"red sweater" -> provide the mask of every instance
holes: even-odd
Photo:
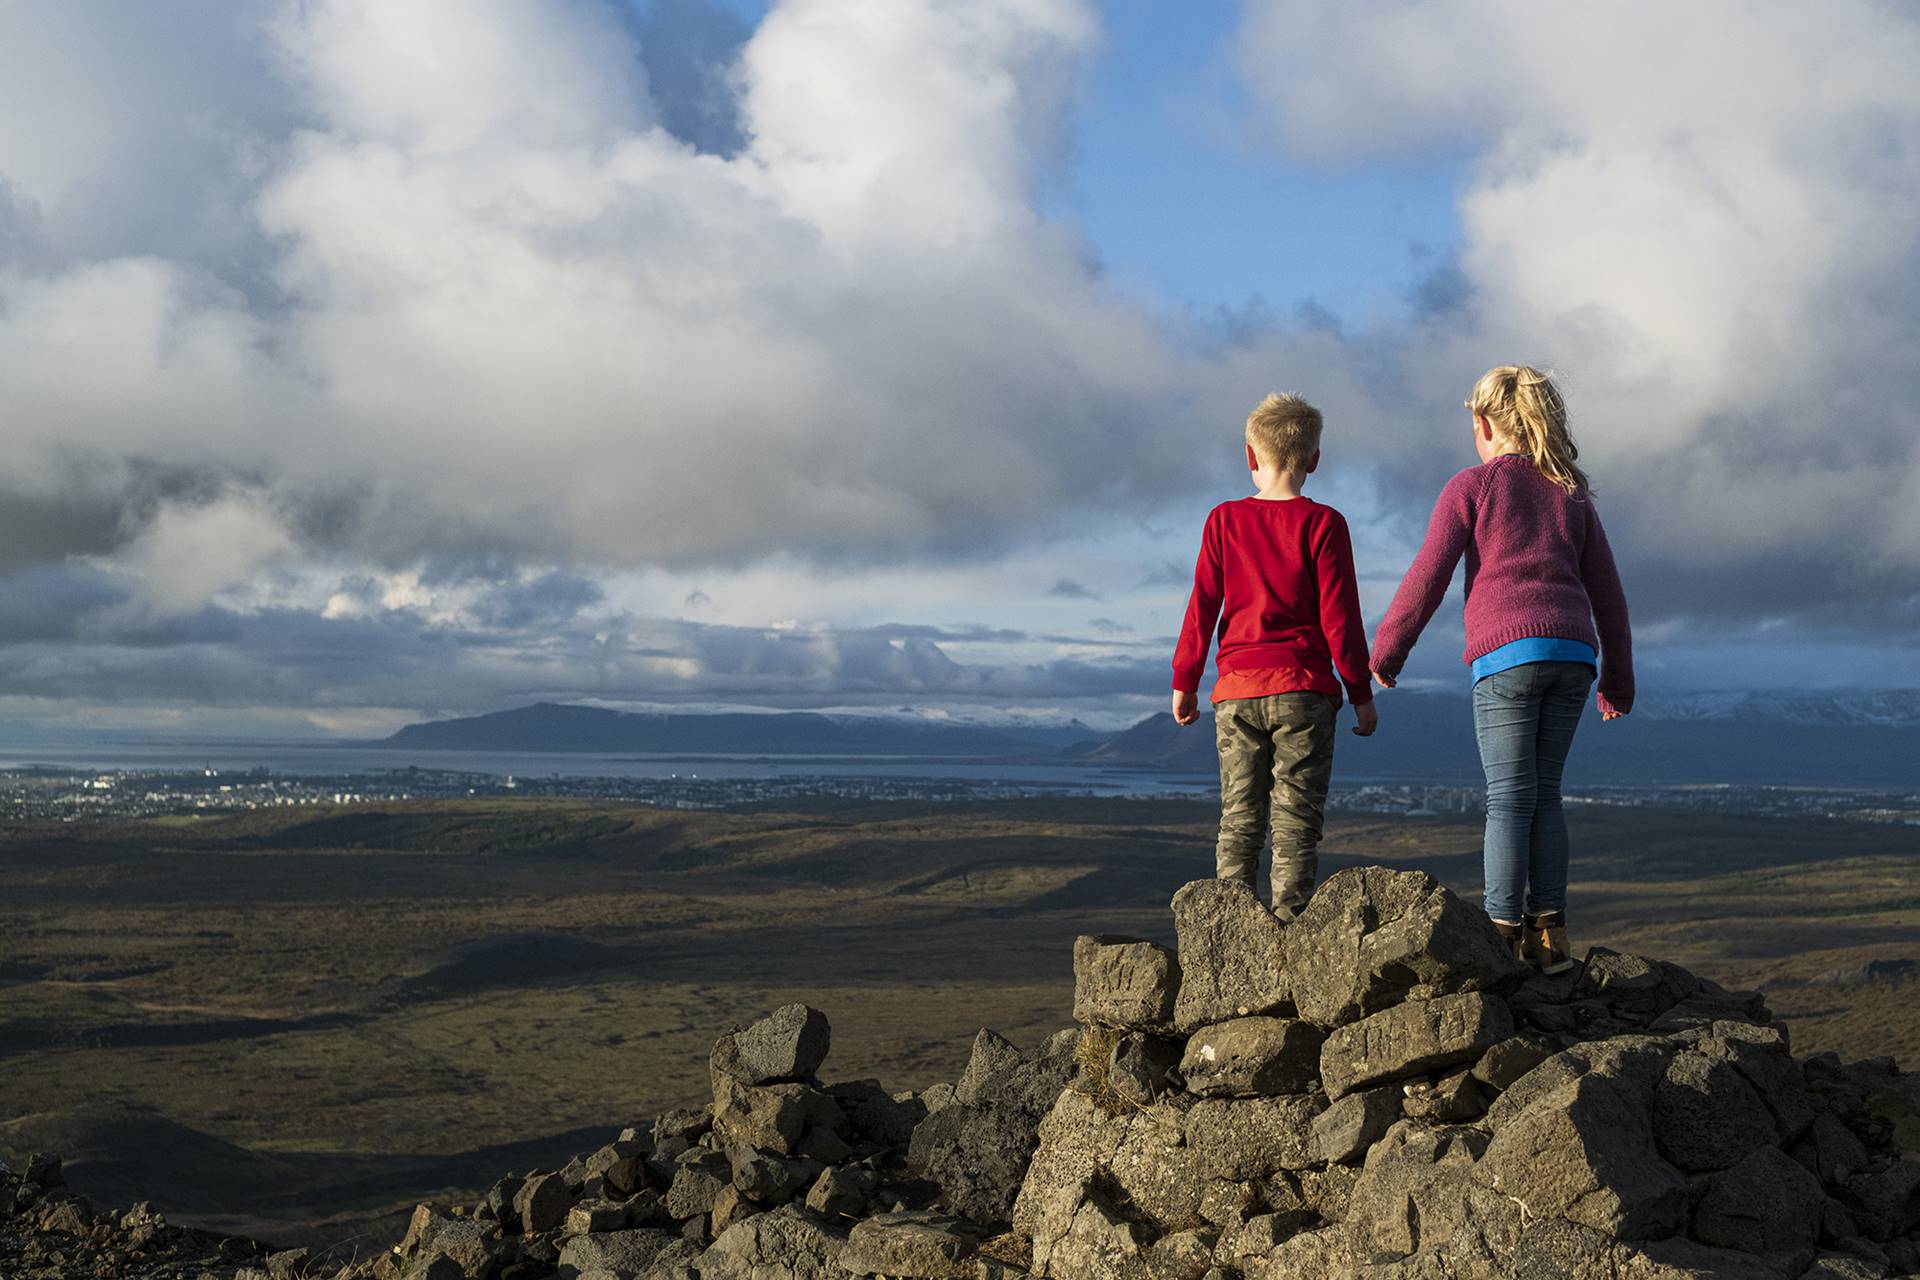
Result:
[[[1349,698],[1356,705],[1371,701],[1367,650],[1348,529],[1339,511],[1306,498],[1273,500],[1250,497],[1218,505],[1207,517],[1196,566],[1194,586],[1173,660],[1173,690],[1196,692],[1218,621],[1217,671],[1223,676],[1238,671],[1291,667],[1306,673],[1305,687],[1339,699],[1343,681]]]
[[[1457,563],[1465,556],[1465,662],[1519,639],[1545,637],[1579,640],[1595,647],[1601,656],[1596,698],[1602,710],[1630,711],[1635,691],[1628,608],[1615,563],[1595,506],[1587,493],[1571,494],[1541,473],[1529,458],[1511,453],[1455,474],[1437,501],[1425,540],[1377,631],[1371,666],[1389,677],[1398,675],[1413,645],[1443,600]]]

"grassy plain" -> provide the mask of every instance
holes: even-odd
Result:
[[[701,1096],[712,1038],[773,1005],[801,999],[827,1010],[835,1030],[828,1076],[918,1087],[957,1075],[974,1029],[987,1024],[1027,1044],[1069,1022],[1072,937],[1083,931],[1130,932],[1171,941],[1165,901],[1182,882],[1210,873],[1213,810],[1192,803],[1033,800],[930,805],[827,802],[772,811],[693,813],[551,801],[426,804],[88,828],[0,830],[0,1151],[39,1144],[69,1153],[96,1188],[286,1238],[328,1234],[381,1209],[573,1152],[632,1120]],[[1871,960],[1920,958],[1920,831],[1909,827],[1594,806],[1575,811],[1576,945],[1603,944],[1673,959],[1732,986],[1759,986],[1793,1026],[1796,1049],[1920,1061],[1916,988],[1835,981]],[[1322,873],[1365,861],[1426,868],[1460,891],[1478,893],[1478,822],[1465,818],[1335,820]]]

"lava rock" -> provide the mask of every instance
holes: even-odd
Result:
[[[1211,1099],[1198,1102],[1185,1114],[1184,1135],[1197,1167],[1216,1177],[1234,1180],[1262,1178],[1279,1170],[1305,1168],[1316,1160],[1311,1149],[1312,1123],[1327,1105],[1316,1093],[1251,1099]]]
[[[1190,1092],[1198,1096],[1254,1096],[1304,1092],[1319,1082],[1320,1054],[1325,1032],[1305,1021],[1267,1017],[1244,1017],[1201,1028],[1188,1040],[1179,1068]]]
[[[1343,1026],[1399,1003],[1517,984],[1523,975],[1484,913],[1423,872],[1367,867],[1341,870],[1322,883],[1298,918],[1285,929],[1286,965],[1299,1016],[1326,1027]]]
[[[933,1280],[972,1276],[973,1268],[967,1263],[984,1236],[978,1227],[954,1216],[927,1211],[905,1211],[877,1215],[853,1225],[838,1265],[855,1276],[878,1276]]]
[[[740,1062],[748,1074],[744,1083],[759,1084],[808,1079],[816,1073],[828,1054],[831,1040],[830,1026],[824,1013],[803,1004],[795,1003],[783,1006],[734,1035]]]
[[[1357,1088],[1476,1060],[1490,1047],[1512,1035],[1512,1019],[1506,1004],[1497,997],[1470,992],[1398,1005],[1328,1033],[1321,1051],[1321,1077],[1329,1097],[1335,1099]]]
[[[1652,1128],[1662,1157],[1686,1172],[1705,1172],[1730,1168],[1761,1147],[1776,1145],[1780,1139],[1770,1111],[1746,1080],[1729,1062],[1690,1051],[1677,1054],[1652,1092]]]
[[[1177,892],[1171,902],[1181,967],[1174,1017],[1176,1027],[1183,1032],[1233,1018],[1291,1010],[1292,998],[1286,963],[1286,928],[1248,886],[1238,880],[1207,879],[1190,882]]]
[[[1760,1147],[1734,1166],[1711,1176],[1694,1211],[1691,1235],[1700,1242],[1765,1255],[1806,1255],[1799,1264],[1804,1267],[1819,1236],[1826,1197],[1815,1177],[1775,1147]]]
[[[1114,935],[1083,935],[1076,939],[1074,950],[1075,989],[1073,1014],[1078,1022],[1149,1031],[1170,1031],[1181,970],[1173,951],[1150,941]]]
[[[1121,1098],[1139,1107],[1151,1106],[1163,1096],[1180,1088],[1183,1083],[1178,1070],[1184,1047],[1180,1040],[1139,1032],[1128,1032],[1115,1041],[1107,1062],[1107,1082],[1110,1089]]]

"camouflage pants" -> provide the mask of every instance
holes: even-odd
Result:
[[[1214,706],[1221,781],[1221,817],[1216,853],[1216,876],[1255,885],[1259,857],[1271,821],[1273,909],[1282,920],[1291,920],[1305,903],[1315,884],[1326,797],[1332,768],[1337,702],[1323,693],[1303,692],[1221,701]]]

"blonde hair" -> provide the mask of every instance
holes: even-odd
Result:
[[[1568,426],[1564,400],[1550,377],[1533,367],[1508,365],[1489,370],[1477,382],[1465,405],[1473,414],[1488,418],[1498,436],[1525,453],[1542,473],[1574,495],[1590,488],[1588,477],[1577,464],[1578,450]]]
[[[1281,470],[1303,470],[1320,446],[1323,423],[1322,413],[1296,393],[1267,395],[1247,418],[1245,439],[1260,461]]]

